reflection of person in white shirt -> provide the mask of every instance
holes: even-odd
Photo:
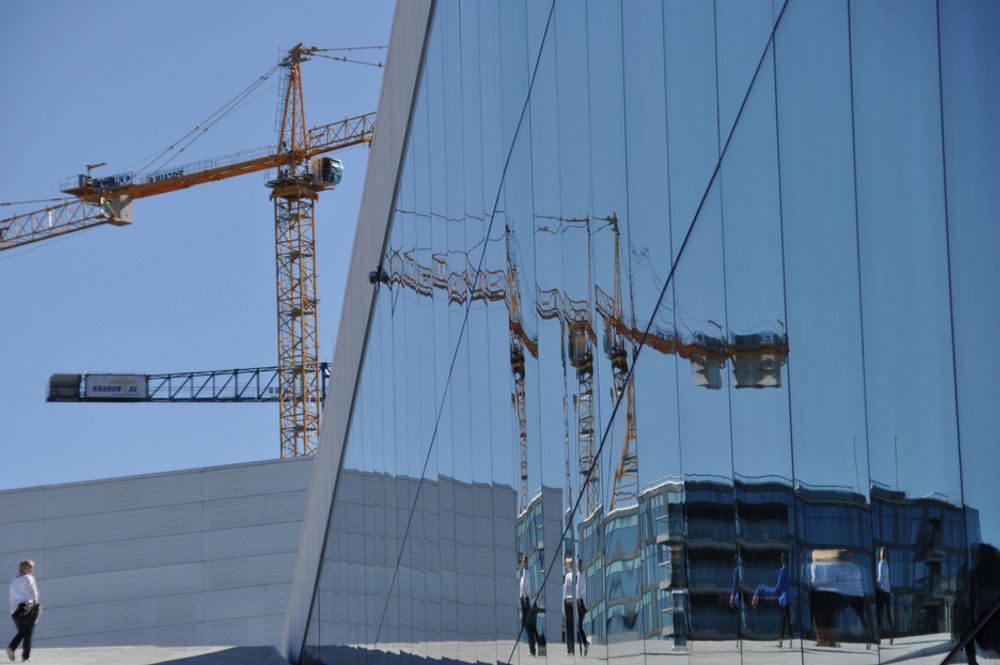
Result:
[[[864,631],[866,646],[870,646],[870,639],[868,613],[860,570],[854,562],[852,554],[846,550],[826,551],[816,550],[813,554],[813,561],[810,566],[812,589],[812,600],[810,604],[815,626],[831,629],[836,628],[836,613],[840,606],[850,607],[857,615]]]
[[[537,632],[536,621],[537,614],[533,606],[531,598],[532,594],[531,572],[529,568],[529,556],[523,556],[521,574],[519,585],[519,598],[523,631],[527,633],[528,644],[531,655],[536,655]]]
[[[584,618],[587,612],[586,600],[587,598],[587,577],[584,570],[582,558],[578,558],[578,566],[576,588],[577,612],[577,639],[585,656],[587,655],[589,643],[584,628]]]
[[[564,606],[565,636],[568,654],[574,654],[575,650],[574,646],[576,638],[576,634],[574,630],[574,615],[576,611],[575,604],[575,583],[572,556],[565,559],[566,569],[563,586]]]
[[[889,565],[887,559],[887,552],[885,547],[881,547],[879,551],[879,559],[877,571],[876,604],[877,637],[881,640],[882,620],[883,608],[888,618],[890,645],[894,642],[894,632],[891,608],[891,589]]]
[[[22,648],[22,662],[30,659],[32,633],[39,615],[39,595],[37,585],[33,574],[34,568],[34,562],[30,560],[24,560],[19,563],[19,575],[12,580],[9,587],[9,593],[10,613],[18,632],[8,645],[6,653],[10,660],[14,660],[15,651],[20,644]]]

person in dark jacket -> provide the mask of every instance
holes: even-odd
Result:
[[[752,606],[756,609],[760,597],[776,598],[781,611],[781,626],[778,647],[782,648],[786,625],[788,630],[789,640],[789,648],[792,647],[791,607],[790,600],[790,575],[787,564],[787,556],[783,551],[780,556],[780,564],[777,580],[774,586],[770,586],[763,584],[759,584],[752,599]]]

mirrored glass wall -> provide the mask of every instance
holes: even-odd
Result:
[[[1000,353],[991,336],[1000,326],[1000,127],[1000,5],[989,0],[862,2],[807,0],[437,1],[434,10],[361,374],[304,651],[304,662],[373,664],[566,662],[813,663],[939,662],[1000,600]],[[998,662],[1000,620],[993,620],[955,661]]]

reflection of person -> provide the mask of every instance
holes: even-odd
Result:
[[[38,618],[40,609],[38,588],[33,574],[34,570],[34,562],[30,560],[22,560],[19,565],[19,574],[11,582],[9,588],[10,613],[18,632],[7,647],[6,654],[10,660],[14,660],[15,650],[22,644],[22,663],[30,660],[32,633]]]
[[[963,637],[1000,601],[1000,550],[987,543],[980,543],[974,552],[972,569],[969,578],[969,596],[967,605],[959,611],[957,623]],[[973,665],[977,663],[976,646],[988,653],[1000,652],[1000,613],[996,613],[982,627],[972,639],[968,640],[965,647],[967,662]]]
[[[810,567],[812,588],[810,605],[817,633],[817,645],[824,643],[830,647],[835,640],[837,611],[843,606],[850,607],[857,615],[864,631],[866,646],[870,648],[870,634],[867,608],[860,570],[854,562],[852,554],[845,550],[815,550],[813,554],[813,561]]]
[[[565,637],[567,648],[567,652],[571,655],[575,653],[574,645],[576,637],[574,630],[574,624],[575,604],[574,600],[575,590],[575,585],[572,556],[565,559],[566,567],[566,572],[563,585],[565,632]]]
[[[738,556],[734,555],[733,560],[732,587],[728,603],[730,609],[735,609],[737,613],[736,632],[738,642],[742,637],[742,632],[741,628],[742,600],[740,588],[739,565]]]
[[[759,596],[776,598],[781,611],[781,624],[778,647],[782,647],[786,625],[789,633],[789,648],[791,648],[793,639],[791,623],[790,584],[790,576],[787,564],[787,556],[783,551],[780,556],[780,566],[776,583],[773,587],[763,584],[759,584],[752,599],[752,607],[757,608]]]
[[[534,656],[536,654],[537,632],[536,622],[537,616],[537,610],[533,605],[531,599],[532,593],[531,574],[529,568],[529,558],[525,555],[522,559],[522,566],[519,590],[519,596],[522,619],[522,627],[527,636],[530,654]]]
[[[578,575],[576,585],[577,613],[577,638],[582,650],[583,655],[587,656],[589,643],[584,628],[584,618],[587,612],[587,607],[585,601],[587,597],[587,579],[584,570],[582,558],[578,558]]]
[[[879,551],[879,559],[877,573],[876,598],[876,617],[877,639],[881,638],[883,608],[888,620],[890,645],[894,642],[894,631],[891,606],[891,589],[889,565],[887,559],[887,552],[885,547],[881,547]]]

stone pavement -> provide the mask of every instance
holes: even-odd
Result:
[[[32,650],[31,665],[242,665],[287,665],[287,661],[281,657],[273,647],[227,647],[223,646],[205,647],[117,646],[113,647],[37,648]],[[0,663],[8,662],[5,655],[0,650]],[[21,654],[18,650],[17,657],[19,664]]]

